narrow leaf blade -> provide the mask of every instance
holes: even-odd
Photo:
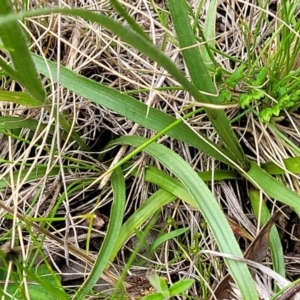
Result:
[[[215,238],[221,252],[231,254],[238,257],[243,257],[243,256],[232,231],[221,209],[205,184],[191,167],[178,155],[169,149],[161,145],[154,143],[152,143],[143,150],[159,161],[179,178],[194,198],[200,211],[206,220]],[[224,259],[231,275],[243,295],[243,299],[251,300],[258,299],[257,293],[250,272],[245,264],[225,258]],[[129,136],[125,137],[122,137],[110,143],[110,145],[127,144],[137,147],[139,147],[148,141],[143,137]],[[227,239],[223,239],[225,235]]]
[[[17,19],[13,19],[0,24],[0,32],[1,40],[5,47],[9,52],[10,58],[11,58],[14,71],[12,75],[16,76],[20,79],[20,83],[24,85],[28,92],[38,101],[39,105],[43,104],[46,98],[44,90],[40,79],[36,70],[28,48],[25,35],[22,28]],[[0,3],[0,14],[1,18],[14,13],[12,3],[10,0],[2,0]],[[9,67],[7,70],[9,71]]]
[[[76,295],[75,299],[83,299],[90,291],[94,286],[105,269],[107,265],[112,252],[117,242],[118,237],[120,232],[123,220],[125,204],[126,194],[125,190],[126,190],[124,178],[122,170],[118,167],[113,173],[111,178],[114,195],[114,200],[112,206],[110,215],[110,219],[107,232],[99,253],[97,257],[96,261],[90,274],[85,283],[81,286]]]

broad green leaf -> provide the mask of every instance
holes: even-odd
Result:
[[[8,49],[14,71],[12,75],[17,77],[16,79],[24,86],[31,95],[35,98],[39,105],[43,104],[46,98],[45,92],[42,85],[41,81],[36,70],[30,54],[25,35],[22,28],[17,19],[10,19],[12,20],[0,23],[0,34],[1,40],[5,48]],[[0,15],[1,19],[6,16],[14,14],[11,0],[0,0]],[[1,59],[2,67],[5,62]],[[9,71],[9,68],[6,68],[6,71]]]
[[[162,292],[163,293],[167,292],[167,294],[169,297],[168,292],[168,287],[166,281],[166,279],[162,277],[159,277],[159,282],[160,288]]]
[[[16,18],[18,16],[31,16],[50,12],[55,13],[70,14],[84,18],[104,26],[109,30],[120,37],[125,42],[132,46],[156,62],[165,69],[198,101],[209,103],[221,104],[217,97],[211,96],[206,96],[199,92],[198,88],[209,93],[215,94],[213,86],[208,73],[202,61],[198,50],[196,60],[197,64],[193,67],[197,74],[195,79],[190,69],[190,71],[194,84],[192,84],[167,55],[147,39],[143,36],[118,22],[101,14],[91,12],[87,10],[84,11],[79,9],[57,9],[49,10],[46,9],[27,12],[23,12],[14,16],[9,16],[0,20],[0,24],[8,20],[9,21]],[[239,163],[241,167],[248,169],[248,163],[231,128],[228,120],[223,111],[214,109],[206,109],[212,123],[222,139],[223,143],[227,146],[228,150],[234,154],[229,156],[235,161]],[[198,67],[201,60],[204,69]],[[188,57],[192,58],[193,56],[189,54]],[[178,1],[178,5],[182,2]],[[187,62],[189,66],[191,64]]]
[[[230,75],[229,79],[226,80],[226,83],[229,87],[234,88],[235,88],[239,81],[243,79],[245,76],[244,71],[245,73],[246,65],[242,64]]]
[[[194,284],[194,280],[192,279],[183,279],[176,282],[169,288],[170,296],[175,296],[185,292],[186,291]]]
[[[155,294],[150,294],[146,296],[145,296],[140,300],[165,300],[162,294],[160,293],[153,293]]]
[[[283,163],[284,163],[286,169],[290,172],[294,174],[300,174],[300,157],[298,156],[299,157],[294,157],[283,159]],[[268,162],[261,165],[261,167],[267,172],[274,175],[277,174],[277,175],[281,174],[285,174],[286,171],[277,165],[273,162]]]
[[[253,98],[254,99],[258,100],[264,97],[265,96],[265,92],[259,89],[255,89],[251,91],[251,94]]]
[[[264,85],[268,78],[267,79],[268,71],[268,67],[264,67],[262,68],[261,68],[257,75],[256,74],[255,80],[251,82],[251,85],[258,87],[262,86],[263,85]]]
[[[30,107],[40,107],[41,103],[28,93],[8,91],[0,90],[0,101],[8,101],[14,103],[19,104]]]
[[[61,66],[60,69],[60,84],[71,91],[83,97],[101,105],[145,127],[153,130],[160,131],[169,126],[176,121],[176,119],[154,108],[150,108],[146,105],[127,95],[121,93],[116,90],[100,84],[92,80],[83,77],[73,72],[66,68]],[[210,141],[210,140],[203,136],[201,138],[188,127],[182,123],[170,130],[167,134],[172,137],[185,142],[229,165],[232,165],[227,157],[233,159],[232,153],[231,154]],[[39,72],[46,76],[52,77],[54,81],[57,81],[57,64],[47,60],[48,68],[43,59],[33,54],[34,61]],[[47,71],[49,67],[51,74]]]
[[[277,180],[270,175],[261,168],[255,163],[251,161],[251,166],[250,171],[242,175],[249,180],[255,187],[264,192],[268,196],[277,200],[280,202],[289,206],[298,214],[300,213],[300,199],[299,195],[288,188],[281,182]]]
[[[253,99],[252,94],[243,93],[245,94],[241,94],[238,99],[242,109],[244,109],[248,107],[249,107],[250,104]]]
[[[185,48],[182,51],[183,56],[193,83],[196,88],[208,94],[206,94],[201,101],[214,104],[220,104],[222,103],[218,96],[208,71],[201,57],[199,49],[195,47],[197,43],[193,32],[187,12],[184,5],[183,1],[173,0],[169,0],[169,6],[174,25],[181,48]],[[249,164],[237,139],[233,131],[229,121],[224,112],[225,111],[206,108],[206,111],[211,122],[217,132],[228,150],[233,153],[235,157],[234,161],[240,164],[241,168],[249,169]],[[201,100],[196,97],[196,100]],[[191,91],[187,88],[189,92]]]
[[[123,172],[119,167],[113,173],[111,178],[112,186],[114,194],[114,199],[111,210],[109,223],[106,235],[98,255],[95,263],[90,274],[85,282],[81,286],[76,294],[75,298],[80,300],[84,298],[92,289],[107,266],[112,252],[116,245],[123,221],[125,204],[126,196],[126,190]]]
[[[220,207],[203,181],[199,177],[189,164],[188,164],[178,155],[163,145],[152,143],[145,148],[144,151],[154,158],[159,161],[175,175],[185,186],[196,202],[199,210],[203,215],[215,238],[217,244],[221,252],[233,255],[237,257],[243,257],[241,250],[227,221]],[[250,273],[246,265],[237,261],[224,258],[227,266],[232,277],[236,283],[242,294],[245,299],[253,300],[258,299],[257,293]],[[114,145],[125,144],[137,147],[139,147],[148,141],[146,139],[141,137],[131,136],[125,136],[109,143],[108,147]]]
[[[162,293],[168,289],[165,279],[161,277],[160,278],[156,272],[157,271],[152,270],[147,274],[147,278],[152,286],[153,286],[156,292],[161,293]]]

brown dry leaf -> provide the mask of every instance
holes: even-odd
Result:
[[[274,213],[264,226],[262,228],[258,234],[250,245],[247,249],[244,255],[245,259],[248,259],[257,262],[261,262],[265,257],[267,253],[268,249],[269,236],[271,229],[273,225],[282,213],[282,210],[279,210],[275,213]]]
[[[267,253],[268,249],[269,234],[273,225],[277,219],[281,214],[281,209],[272,215],[272,217],[268,221],[262,228],[258,234],[247,249],[244,255],[244,258],[257,262],[261,262],[265,257]],[[227,299],[231,299],[231,295],[232,287],[231,285],[233,281],[231,276],[228,273],[218,285],[215,290],[211,300],[215,299],[222,300]]]
[[[276,298],[276,300],[298,300],[299,298],[299,294],[298,294],[300,290],[300,283],[297,283],[283,293],[283,294]]]
[[[234,233],[239,235],[251,241],[255,240],[254,239],[248,232],[246,229],[241,226],[234,220],[229,216],[226,216],[227,221],[228,221],[230,226]]]

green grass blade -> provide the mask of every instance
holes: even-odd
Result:
[[[4,116],[0,116],[0,129],[1,131],[21,128],[28,128],[35,131],[37,129],[38,125],[38,121],[31,119],[30,119],[23,117]],[[40,124],[40,128],[38,129],[42,130],[46,128],[46,124]],[[50,133],[54,133],[55,128],[51,126],[50,131]]]
[[[28,93],[17,92],[0,90],[0,101],[8,101],[14,103],[19,104],[30,107],[38,107],[42,104]]]
[[[172,202],[172,201],[176,200],[176,196],[166,191],[161,189],[156,192],[143,203],[129,218],[123,225],[118,239],[114,249],[113,250],[110,257],[111,262],[116,255],[124,245],[127,239],[133,234],[135,229],[138,228],[145,222],[155,214],[155,212],[165,205]]]
[[[102,14],[92,12],[87,10],[75,9],[37,9],[33,11],[23,11],[17,14],[11,14],[0,19],[0,25],[8,21],[15,20],[19,18],[51,13],[61,13],[61,14],[78,16],[103,26],[121,38],[125,42],[144,54],[164,68],[187,90],[199,101],[207,102],[206,97],[198,91],[198,90],[186,77],[178,68],[174,62],[161,50],[148,39],[145,38],[137,32],[123,25],[119,22],[114,20],[113,19]]]
[[[177,296],[182,293],[183,293],[189,289],[193,285],[194,281],[193,279],[181,279],[181,280],[174,283],[169,289],[170,296]]]
[[[121,168],[117,168],[113,173],[111,179],[114,195],[114,199],[111,210],[109,223],[106,235],[95,263],[91,272],[88,278],[80,288],[74,298],[81,300],[91,291],[101,275],[107,266],[110,257],[117,243],[123,220],[126,196],[126,190],[124,178]]]
[[[29,174],[28,175],[29,169],[24,169],[18,172],[19,171],[14,171],[13,176],[15,184],[16,183],[18,179],[19,180],[23,181],[26,177],[26,182],[30,182],[31,181],[40,179],[44,177],[46,173],[47,169],[47,166],[42,166],[40,165],[35,167],[31,170]],[[3,188],[11,187],[10,181],[11,183],[11,178],[9,174],[8,175],[2,176],[1,175],[0,182],[0,192]],[[52,176],[57,176],[60,172],[60,167],[58,166],[53,166],[47,175],[47,176],[51,177]]]
[[[146,39],[147,39],[150,41],[149,35],[148,37],[143,30],[134,19],[133,19],[119,2],[118,0],[110,0],[110,1],[113,6],[119,13],[128,23],[134,31],[135,31]]]
[[[25,88],[26,88],[30,95],[23,93],[17,93],[1,91],[0,98],[4,99],[5,95],[8,99],[7,100],[20,104],[30,106],[40,106],[46,103],[46,95],[40,79],[35,67],[32,57],[27,45],[26,37],[20,24],[19,23],[17,18],[12,18],[4,22],[0,22],[0,36],[6,50],[9,49],[9,53],[12,63],[12,67],[8,65],[0,58],[0,65],[6,72],[12,78],[18,81]],[[80,145],[82,149],[87,150],[89,149],[75,131],[71,130],[71,126],[61,113],[59,119],[61,125],[67,133],[72,131],[71,137]],[[13,15],[12,1],[8,0],[0,1],[0,15],[2,20],[9,16]],[[51,104],[50,102],[46,104]]]
[[[284,159],[283,160],[285,167],[288,171],[294,174],[300,174],[300,158],[299,156],[297,157],[292,157]],[[270,174],[276,175],[285,174],[286,171],[277,165],[273,162],[268,162],[261,165],[261,166],[264,170]]]
[[[6,117],[0,117],[0,132],[3,132],[7,130],[16,129],[20,129],[27,128],[33,131],[33,132],[45,130],[48,125],[39,123],[37,120],[30,119],[22,117],[12,117],[8,116]],[[55,126],[53,124],[46,132],[50,135],[54,135],[55,130]],[[61,136],[62,139],[65,140],[67,139],[67,132],[63,132]]]
[[[182,52],[191,77],[192,81],[196,88],[210,94],[216,95],[216,91],[214,87],[209,73],[201,57],[198,47],[194,47],[197,43],[194,35],[186,9],[183,1],[173,0],[169,0],[169,4],[170,10],[177,35],[181,48],[186,48]],[[235,157],[235,161],[239,163],[242,168],[249,169],[249,164],[237,139],[233,132],[230,123],[225,114],[224,111],[206,108],[206,111],[212,124],[220,136],[227,149],[233,153]],[[205,102],[216,104],[220,104],[221,102],[217,96],[207,95],[205,97]]]
[[[150,108],[146,105],[125,94],[122,94],[116,90],[100,84],[92,80],[80,76],[66,68],[61,66],[60,69],[60,84],[71,91],[83,97],[101,105],[145,127],[153,130],[160,131],[169,126],[176,121],[176,119],[154,108]],[[230,161],[226,157],[234,159],[232,155],[229,152],[225,151],[202,135],[202,139],[187,126],[182,123],[170,130],[167,134],[172,137],[185,142],[225,163],[231,165]],[[52,77],[54,81],[57,81],[57,64],[47,60],[48,68],[43,59],[38,56],[32,55],[38,71],[45,76]],[[50,70],[51,74],[49,74],[48,67]]]
[[[277,180],[270,175],[255,163],[251,161],[251,167],[248,173],[242,175],[246,178],[256,187],[270,197],[275,199],[282,203],[287,205],[294,209],[298,215],[300,212],[300,197],[294,192],[288,188],[281,182]]]
[[[158,185],[158,186],[171,193],[179,199],[183,200],[184,201],[195,208],[199,207],[198,206],[194,199],[191,195],[187,190],[183,184],[176,179],[169,175],[151,166],[149,166],[146,171],[145,176],[145,181],[153,183]]]
[[[169,240],[173,239],[178,236],[179,236],[189,230],[189,227],[185,227],[187,228],[182,228],[171,231],[165,234],[164,234],[156,239],[151,246],[150,251],[151,252],[155,251],[159,246]]]
[[[70,14],[84,18],[96,23],[105,27],[118,36],[125,42],[132,46],[156,62],[166,70],[198,101],[216,103],[216,99],[218,98],[205,96],[199,92],[197,82],[191,83],[170,58],[162,51],[147,39],[143,36],[118,22],[101,14],[97,14],[86,10],[74,9],[67,10],[65,9],[57,9],[49,10],[46,9],[27,12],[23,12],[17,15],[20,17],[38,15],[38,14],[51,12],[55,13]],[[212,122],[223,141],[234,155],[234,161],[237,161],[243,167],[247,168],[247,163],[235,136],[224,113],[219,110],[207,109]],[[201,73],[201,75],[194,78],[201,78],[201,86],[209,92],[210,88],[208,86],[209,82],[211,87],[213,83],[209,81],[209,75],[205,76]],[[1,20],[0,21],[0,25],[4,21],[16,18],[16,16],[10,16]],[[199,60],[200,55],[198,51],[197,63]],[[205,68],[201,72],[208,72]],[[198,68],[199,64],[195,64]]]
[[[220,207],[205,184],[191,167],[178,155],[163,145],[152,143],[143,150],[159,161],[175,175],[186,187],[196,202],[199,210],[203,215],[214,236],[219,248],[222,253],[227,253],[239,257],[243,257],[242,253],[236,241],[233,233]],[[243,299],[250,300],[258,299],[256,289],[250,273],[246,265],[240,262],[224,258],[225,261],[231,275],[243,295]],[[141,137],[131,136],[125,136],[109,143],[109,146],[114,145],[125,144],[139,147],[148,141],[146,139]]]
[[[0,66],[3,70],[5,74],[5,75],[9,75],[11,79],[12,79],[16,81],[20,84],[25,87],[27,83],[26,78],[25,79],[9,65],[0,57]],[[42,105],[41,104],[38,100],[34,100],[38,102],[38,106]]]
[[[44,103],[46,96],[40,79],[36,70],[29,51],[25,35],[22,28],[17,19],[16,19],[0,23],[0,32],[1,40],[6,50],[8,48],[14,71],[12,75],[13,76],[17,75],[21,79],[20,82],[34,98],[38,101],[40,105]],[[0,17],[3,18],[8,15],[14,14],[11,0],[2,0],[0,3]],[[9,71],[8,67],[5,71]]]
[[[275,271],[284,277],[285,277],[285,265],[282,244],[276,226],[273,226],[270,232],[269,241],[269,245],[272,257],[272,261]],[[267,206],[265,202],[260,200],[259,191],[255,189],[249,189],[249,196],[254,213],[257,219],[260,214],[261,226],[262,226],[270,219],[271,215]],[[261,212],[260,209],[260,204],[261,206]]]
[[[49,267],[44,264],[39,264],[37,268],[33,270],[26,267],[24,271],[25,271],[30,283],[28,287],[30,298],[34,300],[37,299],[52,300],[56,299],[67,300],[69,299],[68,295],[65,289],[61,285],[59,276]],[[18,290],[20,290],[20,283],[10,284],[11,295]],[[22,298],[21,293],[19,293],[18,297]],[[12,298],[16,299],[15,297]]]
[[[121,233],[116,246],[112,254],[111,259],[115,256],[122,247],[126,241],[134,231],[135,228],[138,228],[152,216],[163,206],[173,201],[178,198],[183,200],[192,206],[196,208],[198,207],[194,199],[187,191],[183,184],[177,180],[152,166],[148,166],[146,170],[145,175],[145,181],[153,183],[163,188],[154,193],[148,200],[144,202],[142,206],[124,223]],[[133,176],[138,176],[138,172],[133,171]],[[205,175],[206,180],[211,180],[211,173],[210,177]]]
[[[89,149],[88,145],[84,142],[80,136],[74,129],[68,120],[64,117],[63,113],[59,113],[59,123],[63,129],[65,133],[67,133],[71,132],[71,136],[76,143],[80,146],[82,150],[87,151],[89,151]],[[55,107],[55,111],[57,109],[56,105]],[[54,115],[56,115],[55,113]]]
[[[228,170],[215,170],[214,172],[211,171],[199,172],[198,175],[203,181],[211,181],[212,179],[215,181],[221,181],[231,179],[241,179],[242,177],[236,172]],[[165,181],[164,180],[164,178],[175,180],[174,184],[180,184],[179,182],[172,177],[168,175],[164,172],[152,166],[148,166],[145,172],[145,180],[156,184],[161,180]],[[134,170],[132,172],[133,175],[137,176],[138,174],[139,173]],[[160,179],[155,179],[158,178]],[[212,175],[213,172],[213,176]]]
[[[217,1],[215,0],[211,0],[209,4],[209,6],[204,24],[203,30],[203,34],[205,38],[206,42],[210,47],[210,48],[214,48],[215,46],[215,27],[216,21],[217,5]],[[204,63],[208,68],[213,67],[213,62],[208,52],[207,47],[203,47],[201,53],[202,51],[202,58]]]

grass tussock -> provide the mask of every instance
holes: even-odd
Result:
[[[1,299],[37,299],[46,296],[52,299],[297,299],[299,270],[297,255],[299,250],[299,115],[299,1],[147,1],[42,1],[5,1],[0,6],[0,68],[1,72],[0,103],[0,257]]]

